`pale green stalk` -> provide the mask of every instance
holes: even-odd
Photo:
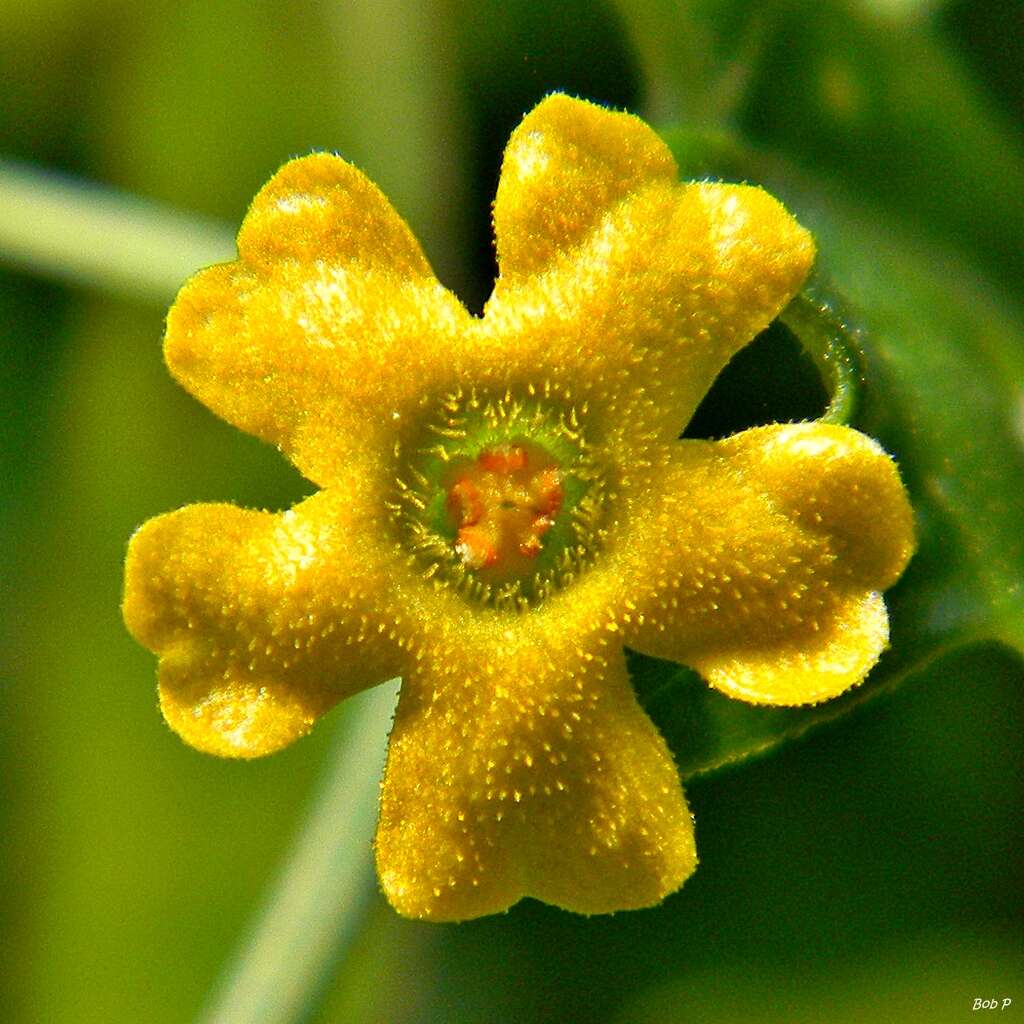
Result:
[[[305,824],[288,855],[283,870],[245,940],[228,966],[222,986],[201,1018],[202,1024],[284,1024],[303,1019],[319,998],[342,951],[346,949],[361,924],[375,885],[371,844],[377,814],[379,782],[396,696],[396,683],[386,683],[352,699],[321,789],[310,807]]]
[[[343,4],[326,4],[324,14],[335,52],[333,89],[339,103],[338,147],[383,190],[399,213],[408,220],[442,282],[458,291],[465,281],[465,241],[467,237],[466,158],[467,132],[458,79],[457,16],[451,0],[350,0]]]
[[[187,277],[204,266],[234,258],[233,231],[220,223],[184,213],[109,188],[83,183],[51,173],[0,160],[0,260],[70,284],[103,290],[123,297],[167,305]]]
[[[685,122],[691,125],[705,125],[713,121],[711,97],[712,58],[713,42],[709,29],[687,0],[614,0],[627,34],[635,50],[644,79],[646,93],[644,106],[647,119],[654,124],[673,124]]]
[[[774,0],[741,8],[738,13],[723,16],[721,0],[613,0],[636,54],[645,85],[644,109],[647,120],[657,126],[679,126],[705,130],[726,125],[740,106],[759,55],[780,5]]]

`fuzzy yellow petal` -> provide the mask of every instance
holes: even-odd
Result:
[[[426,660],[404,680],[387,762],[376,847],[379,875],[388,900],[404,915],[435,920],[460,920],[504,910],[526,895],[581,913],[594,914],[655,904],[677,888],[697,865],[692,826],[673,761],[660,735],[638,706],[627,676],[621,649],[592,641],[574,652],[552,638],[552,650],[526,645],[493,661],[465,650]]]
[[[895,463],[877,442],[858,431],[844,426],[812,422],[765,426],[748,430],[721,441],[717,449],[734,467],[755,480],[775,505],[811,533],[826,534],[837,557],[837,570],[849,579],[878,590],[888,589],[900,577],[915,547],[913,511]]]
[[[176,378],[209,408],[241,428],[283,448],[305,475],[321,484],[337,481],[353,445],[362,445],[377,432],[394,429],[393,414],[401,415],[438,371],[437,356],[463,334],[471,319],[459,302],[436,281],[412,233],[376,187],[341,157],[318,154],[287,163],[256,197],[239,233],[239,261],[203,270],[185,284],[167,318],[165,358]]]
[[[494,207],[494,225],[499,264],[504,283],[539,273],[551,262],[582,243],[615,204],[633,197],[638,191],[655,184],[674,185],[678,176],[677,165],[665,144],[643,121],[633,115],[612,112],[590,103],[554,93],[535,107],[512,133],[505,150]]]
[[[383,572],[366,555],[366,546],[352,548],[343,504],[324,492],[281,515],[243,510],[229,505],[194,505],[149,521],[133,536],[128,553],[123,613],[128,627],[140,642],[160,654],[160,700],[167,721],[191,746],[225,756],[252,757],[270,753],[309,731],[314,721],[341,698],[396,674],[395,647],[378,626],[394,627],[393,617],[379,610]]]
[[[432,272],[417,240],[379,188],[357,168],[337,155],[318,153],[288,161],[254,198],[238,234],[239,258],[253,266],[273,268],[278,264],[299,261],[308,264],[322,263],[333,266],[359,265],[388,278],[394,283],[432,277]]]
[[[894,464],[876,443],[851,428],[809,423],[755,428],[721,442],[679,442],[677,454],[663,468],[665,490],[654,498],[633,552],[638,614],[631,622],[625,641],[639,651],[683,662],[701,671],[713,686],[751,702],[793,704],[825,700],[862,681],[888,642],[886,609],[878,593],[901,572],[913,548],[912,516]]]
[[[775,636],[762,637],[747,644],[740,643],[696,648],[688,662],[713,686],[731,697],[751,703],[785,705],[815,703],[830,699],[863,681],[888,643],[888,620],[884,601],[878,592],[856,593],[837,591],[822,607],[806,617],[806,628],[779,630]]]
[[[758,187],[706,183],[678,184],[672,155],[654,132],[635,117],[554,95],[531,112],[512,136],[504,160],[494,212],[500,275],[485,311],[483,352],[506,352],[513,367],[543,368],[564,386],[581,380],[612,418],[628,418],[638,428],[657,423],[663,437],[677,435],[726,361],[774,318],[799,289],[814,259],[814,242],[777,201]]]

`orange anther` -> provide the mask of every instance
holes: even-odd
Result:
[[[471,480],[464,478],[457,481],[451,488],[448,495],[447,504],[449,509],[456,517],[460,526],[470,525],[479,521],[483,515],[484,508],[478,487]]]
[[[475,569],[486,568],[495,564],[499,557],[490,532],[481,526],[470,525],[459,530],[455,547],[464,564]]]
[[[534,529],[537,535],[541,536],[549,530],[554,524],[554,518],[547,515],[543,515],[536,518],[533,524]]]
[[[557,513],[561,506],[564,499],[564,493],[561,483],[561,476],[557,468],[551,467],[539,473],[532,490],[533,498],[531,506],[535,511],[547,515]]]
[[[531,536],[520,543],[518,550],[523,556],[532,558],[537,556],[541,549],[541,542],[538,536]]]
[[[519,445],[511,445],[511,446],[485,450],[480,453],[477,460],[480,468],[488,472],[499,474],[507,474],[525,468],[527,464],[527,452]]]

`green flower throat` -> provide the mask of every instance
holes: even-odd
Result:
[[[611,494],[608,467],[597,458],[585,435],[587,403],[575,404],[565,392],[549,384],[518,395],[509,390],[497,397],[459,390],[445,396],[427,423],[396,478],[396,499],[390,506],[400,528],[401,542],[437,586],[452,587],[469,599],[506,610],[523,610],[535,605],[585,571],[601,547]]]

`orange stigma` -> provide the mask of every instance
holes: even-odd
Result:
[[[473,462],[460,466],[448,491],[447,508],[457,532],[454,547],[463,564],[469,569],[490,571],[497,578],[530,571],[532,562],[542,550],[542,538],[552,527],[564,499],[561,474],[556,463],[544,450],[527,442],[515,442],[482,450]]]

